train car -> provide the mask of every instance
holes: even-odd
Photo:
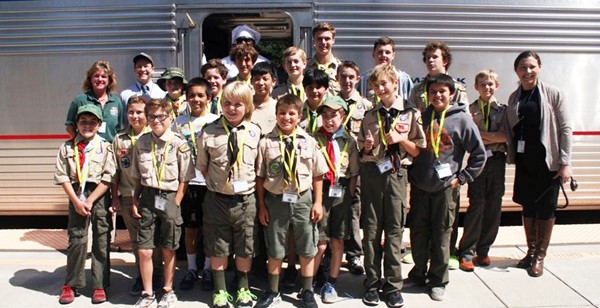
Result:
[[[199,75],[203,55],[209,58],[225,56],[230,46],[231,29],[240,24],[247,24],[261,32],[260,52],[269,55],[276,64],[281,49],[293,44],[312,54],[311,29],[316,22],[330,21],[337,29],[334,53],[341,58],[355,61],[364,70],[374,65],[371,56],[373,42],[382,35],[391,36],[396,42],[396,65],[418,81],[426,73],[420,51],[429,40],[443,40],[452,48],[454,56],[450,74],[465,85],[472,100],[477,96],[473,88],[473,77],[480,69],[491,68],[499,73],[501,85],[497,97],[504,102],[518,84],[511,64],[519,52],[530,49],[538,51],[543,60],[542,79],[561,88],[566,95],[572,114],[574,132],[573,171],[580,187],[576,193],[569,192],[570,209],[600,209],[600,165],[598,157],[600,150],[600,83],[596,73],[600,62],[600,2],[593,0],[522,0],[518,1],[480,0],[308,1],[255,1],[131,0],[102,3],[90,0],[0,1],[0,8],[0,166],[0,215],[62,215],[66,213],[67,199],[61,188],[51,185],[57,147],[66,139],[64,122],[69,104],[74,96],[79,94],[85,70],[96,60],[107,59],[116,70],[119,92],[134,82],[132,57],[143,50],[153,56],[157,75],[166,67],[181,66],[189,78]],[[504,207],[505,211],[520,210],[511,200],[513,173],[509,166]],[[468,200],[464,197],[461,202],[464,209]]]

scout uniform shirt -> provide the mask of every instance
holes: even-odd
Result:
[[[472,117],[480,132],[497,132],[506,133],[505,118],[507,105],[498,103],[493,96],[488,104],[479,99],[473,102],[469,107]],[[485,145],[486,155],[489,156],[495,152],[501,152],[505,153],[507,150],[507,143],[494,143]]]
[[[121,130],[121,119],[123,112],[123,108],[120,100],[118,96],[108,93],[108,100],[103,106],[94,95],[92,91],[88,91],[75,97],[71,103],[67,114],[67,118],[64,125],[73,126],[76,130],[76,117],[79,107],[89,104],[95,104],[102,110],[103,120],[97,134],[109,142],[112,142],[117,132]]]
[[[217,115],[206,112],[206,115],[199,117],[193,117],[190,113],[177,117],[173,123],[171,129],[184,137],[190,147],[191,151],[192,166],[195,166],[198,153],[198,138],[202,131],[203,127],[219,118]],[[206,185],[205,180],[202,174],[199,170],[194,168],[195,172],[195,177],[190,181],[189,185]]]
[[[86,144],[83,138],[79,134],[73,139],[69,140],[62,144],[57,155],[56,166],[54,176],[54,184],[59,185],[65,183],[80,184],[84,182],[98,184],[102,182],[110,183],[115,173],[115,166],[112,147],[111,144],[96,134],[93,139]],[[77,148],[81,140],[83,144]],[[78,158],[76,154],[80,154]]]
[[[359,158],[356,140],[342,127],[337,131],[330,135],[321,129],[314,135],[320,148],[320,151],[327,163],[330,171],[325,175],[324,179],[327,179],[327,176],[331,171],[335,177],[335,184],[338,185],[338,179],[349,179],[359,174]],[[332,160],[326,149],[329,141],[331,139],[333,147],[334,159]]]
[[[343,63],[340,59],[334,56],[332,62],[323,64],[317,63],[316,57],[311,58],[307,64],[307,69],[317,68],[325,72],[329,76],[329,81],[328,92],[333,95],[338,95],[341,88],[336,78],[337,74],[337,68]]]
[[[303,87],[302,83],[298,86],[293,85],[288,79],[285,84],[280,84],[278,85],[272,90],[271,95],[275,100],[277,100],[282,97],[288,94],[292,94],[298,97],[301,101],[305,102],[306,98],[304,91],[304,87]]]
[[[135,186],[135,182],[131,173],[133,149],[137,142],[137,137],[135,136],[132,128],[129,126],[119,133],[117,135],[113,141],[113,148],[117,173],[119,176],[119,184],[118,189],[123,197],[132,197]],[[150,131],[148,127],[143,130],[142,135]],[[113,177],[113,182],[115,181],[117,177]]]
[[[424,78],[422,82],[418,83],[412,90],[410,93],[410,97],[408,100],[412,105],[412,107],[416,107],[422,112],[426,109],[429,104],[428,94],[426,87],[427,82],[427,78]],[[465,107],[466,111],[469,112],[468,107],[469,103],[467,95],[466,90],[463,84],[455,81],[455,92],[454,96],[450,102],[451,106],[456,103]]]
[[[361,96],[358,91],[354,91],[352,95],[348,99],[344,99],[348,106],[348,114],[346,119],[344,125],[346,129],[355,139],[357,138],[361,128],[361,124],[367,111],[373,108],[373,103]]]
[[[382,135],[386,134],[384,126],[385,121],[381,114],[381,109],[385,109],[380,102],[373,109],[366,113],[362,124],[362,128],[358,138],[358,145],[359,149],[363,149],[367,134],[367,130],[371,131],[374,141],[372,150],[370,154],[364,154],[362,157],[362,162],[377,162],[386,157],[386,146],[382,141]],[[414,108],[406,108],[404,99],[398,98],[393,103],[390,110],[395,109],[398,114],[392,120],[391,129],[395,129],[399,133],[406,136],[407,139],[415,143],[417,147],[426,148],[426,137],[422,127],[420,112]],[[412,164],[413,157],[407,153],[403,147],[399,146],[400,165],[407,166]]]
[[[276,125],[276,102],[273,98],[269,102],[261,104],[260,106],[254,106],[255,108],[252,114],[251,121],[259,126],[261,130],[261,136],[271,132]]]
[[[135,179],[140,179],[142,186],[154,188],[161,190],[174,192],[178,190],[179,182],[189,182],[194,176],[194,171],[191,162],[191,157],[190,148],[185,140],[179,135],[168,129],[160,137],[156,137],[152,132],[141,136],[134,147],[132,159],[132,177]]]
[[[202,133],[198,139],[198,157],[196,164],[197,170],[207,170],[206,185],[209,190],[218,193],[229,195],[246,195],[254,192],[256,175],[255,170],[255,164],[260,136],[260,127],[257,125],[245,120],[241,124],[237,126],[235,132],[229,127],[227,122],[223,116],[204,127]],[[229,138],[229,134],[236,134],[238,148],[238,152],[237,156],[230,160],[228,156]]]
[[[172,106],[172,113],[171,115],[174,121],[178,116],[179,116],[187,114],[189,111],[188,103],[186,100],[186,96],[182,95],[176,100],[171,99],[167,94],[164,99],[166,99]]]
[[[313,136],[322,125],[322,117],[317,113],[316,109],[314,111],[310,109],[308,102],[305,102],[302,112],[302,116],[301,120],[298,124],[298,127],[302,128],[306,132],[312,136]]]
[[[293,179],[287,188],[284,182],[284,172],[286,172],[282,150],[285,146],[283,138],[288,137],[283,135],[277,127],[260,141],[258,156],[256,164],[257,168],[257,176],[264,178],[263,186],[269,192],[276,195],[283,194],[284,191],[292,191],[298,193],[302,193],[312,188],[313,177],[323,176],[329,169],[326,162],[318,147],[316,140],[301,128],[297,127],[295,131],[289,138],[292,137],[295,155],[293,155],[296,166],[296,175],[292,174]]]

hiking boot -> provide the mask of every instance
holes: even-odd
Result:
[[[142,294],[137,301],[134,306],[134,308],[157,308],[157,303],[156,299],[154,295]]]
[[[59,298],[59,303],[62,304],[69,304],[73,302],[75,297],[78,295],[76,289],[77,288],[72,288],[68,285],[64,285],[62,288],[61,294]]]
[[[258,301],[254,307],[257,308],[268,308],[273,306],[281,302],[281,298],[280,293],[270,292],[272,291],[266,291],[263,295]]]
[[[235,307],[238,308],[249,308],[253,307],[252,302],[253,300],[257,300],[257,298],[251,291],[244,288],[240,288],[237,293],[236,298]]]
[[[337,301],[338,299],[338,295],[333,284],[326,282],[322,287],[320,291],[320,295],[323,303],[333,303]]]
[[[190,269],[189,269],[180,283],[179,288],[182,290],[191,290],[194,286],[195,282],[198,278],[198,276],[197,271]]]
[[[175,305],[177,301],[177,297],[174,291],[172,290],[164,293],[159,303],[158,304],[158,308],[170,308],[175,307]]]
[[[461,257],[460,260],[460,266],[459,264],[460,269],[467,272],[471,272],[474,271],[474,265],[471,258],[469,257]]]
[[[219,292],[213,294],[213,307],[216,308],[228,308],[229,306],[229,302],[233,301],[232,297],[227,291],[223,290],[219,290]]]

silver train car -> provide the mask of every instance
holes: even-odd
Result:
[[[200,75],[201,58],[224,57],[230,47],[231,29],[240,24],[247,24],[262,32],[260,45],[276,54],[284,46],[297,45],[312,55],[311,28],[317,22],[330,21],[337,29],[334,53],[340,58],[355,61],[364,71],[373,65],[371,54],[373,42],[380,36],[391,36],[397,44],[395,65],[408,73],[417,81],[426,73],[420,51],[429,40],[443,40],[453,49],[453,62],[448,73],[465,84],[471,99],[478,97],[473,87],[475,73],[488,67],[499,73],[501,86],[496,96],[504,102],[517,86],[517,78],[511,65],[519,52],[530,49],[538,52],[542,59],[542,79],[561,88],[571,108],[574,129],[573,170],[580,187],[576,193],[569,192],[570,210],[600,209],[600,79],[597,72],[600,67],[600,2],[593,0],[424,0],[342,1],[206,0],[131,0],[103,2],[88,0],[59,0],[55,1],[0,1],[0,181],[0,215],[64,215],[68,201],[61,188],[51,184],[57,147],[66,139],[64,122],[69,104],[74,96],[79,94],[85,70],[96,60],[107,59],[116,70],[119,92],[134,82],[132,56],[144,50],[155,59],[156,75],[169,66],[183,67],[188,78]],[[511,200],[513,173],[509,165],[504,206],[505,211],[520,210]],[[467,199],[464,195],[461,207],[466,208]]]

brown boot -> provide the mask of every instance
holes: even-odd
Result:
[[[553,227],[555,222],[555,218],[548,220],[537,220],[538,240],[536,244],[536,251],[531,266],[528,270],[528,274],[532,277],[537,277],[542,276],[543,273],[544,261],[550,241]]]
[[[517,267],[518,268],[526,269],[530,267],[536,250],[537,235],[536,224],[536,219],[531,217],[527,217],[523,216],[522,218],[525,231],[526,238],[528,249],[526,256],[518,262]]]

